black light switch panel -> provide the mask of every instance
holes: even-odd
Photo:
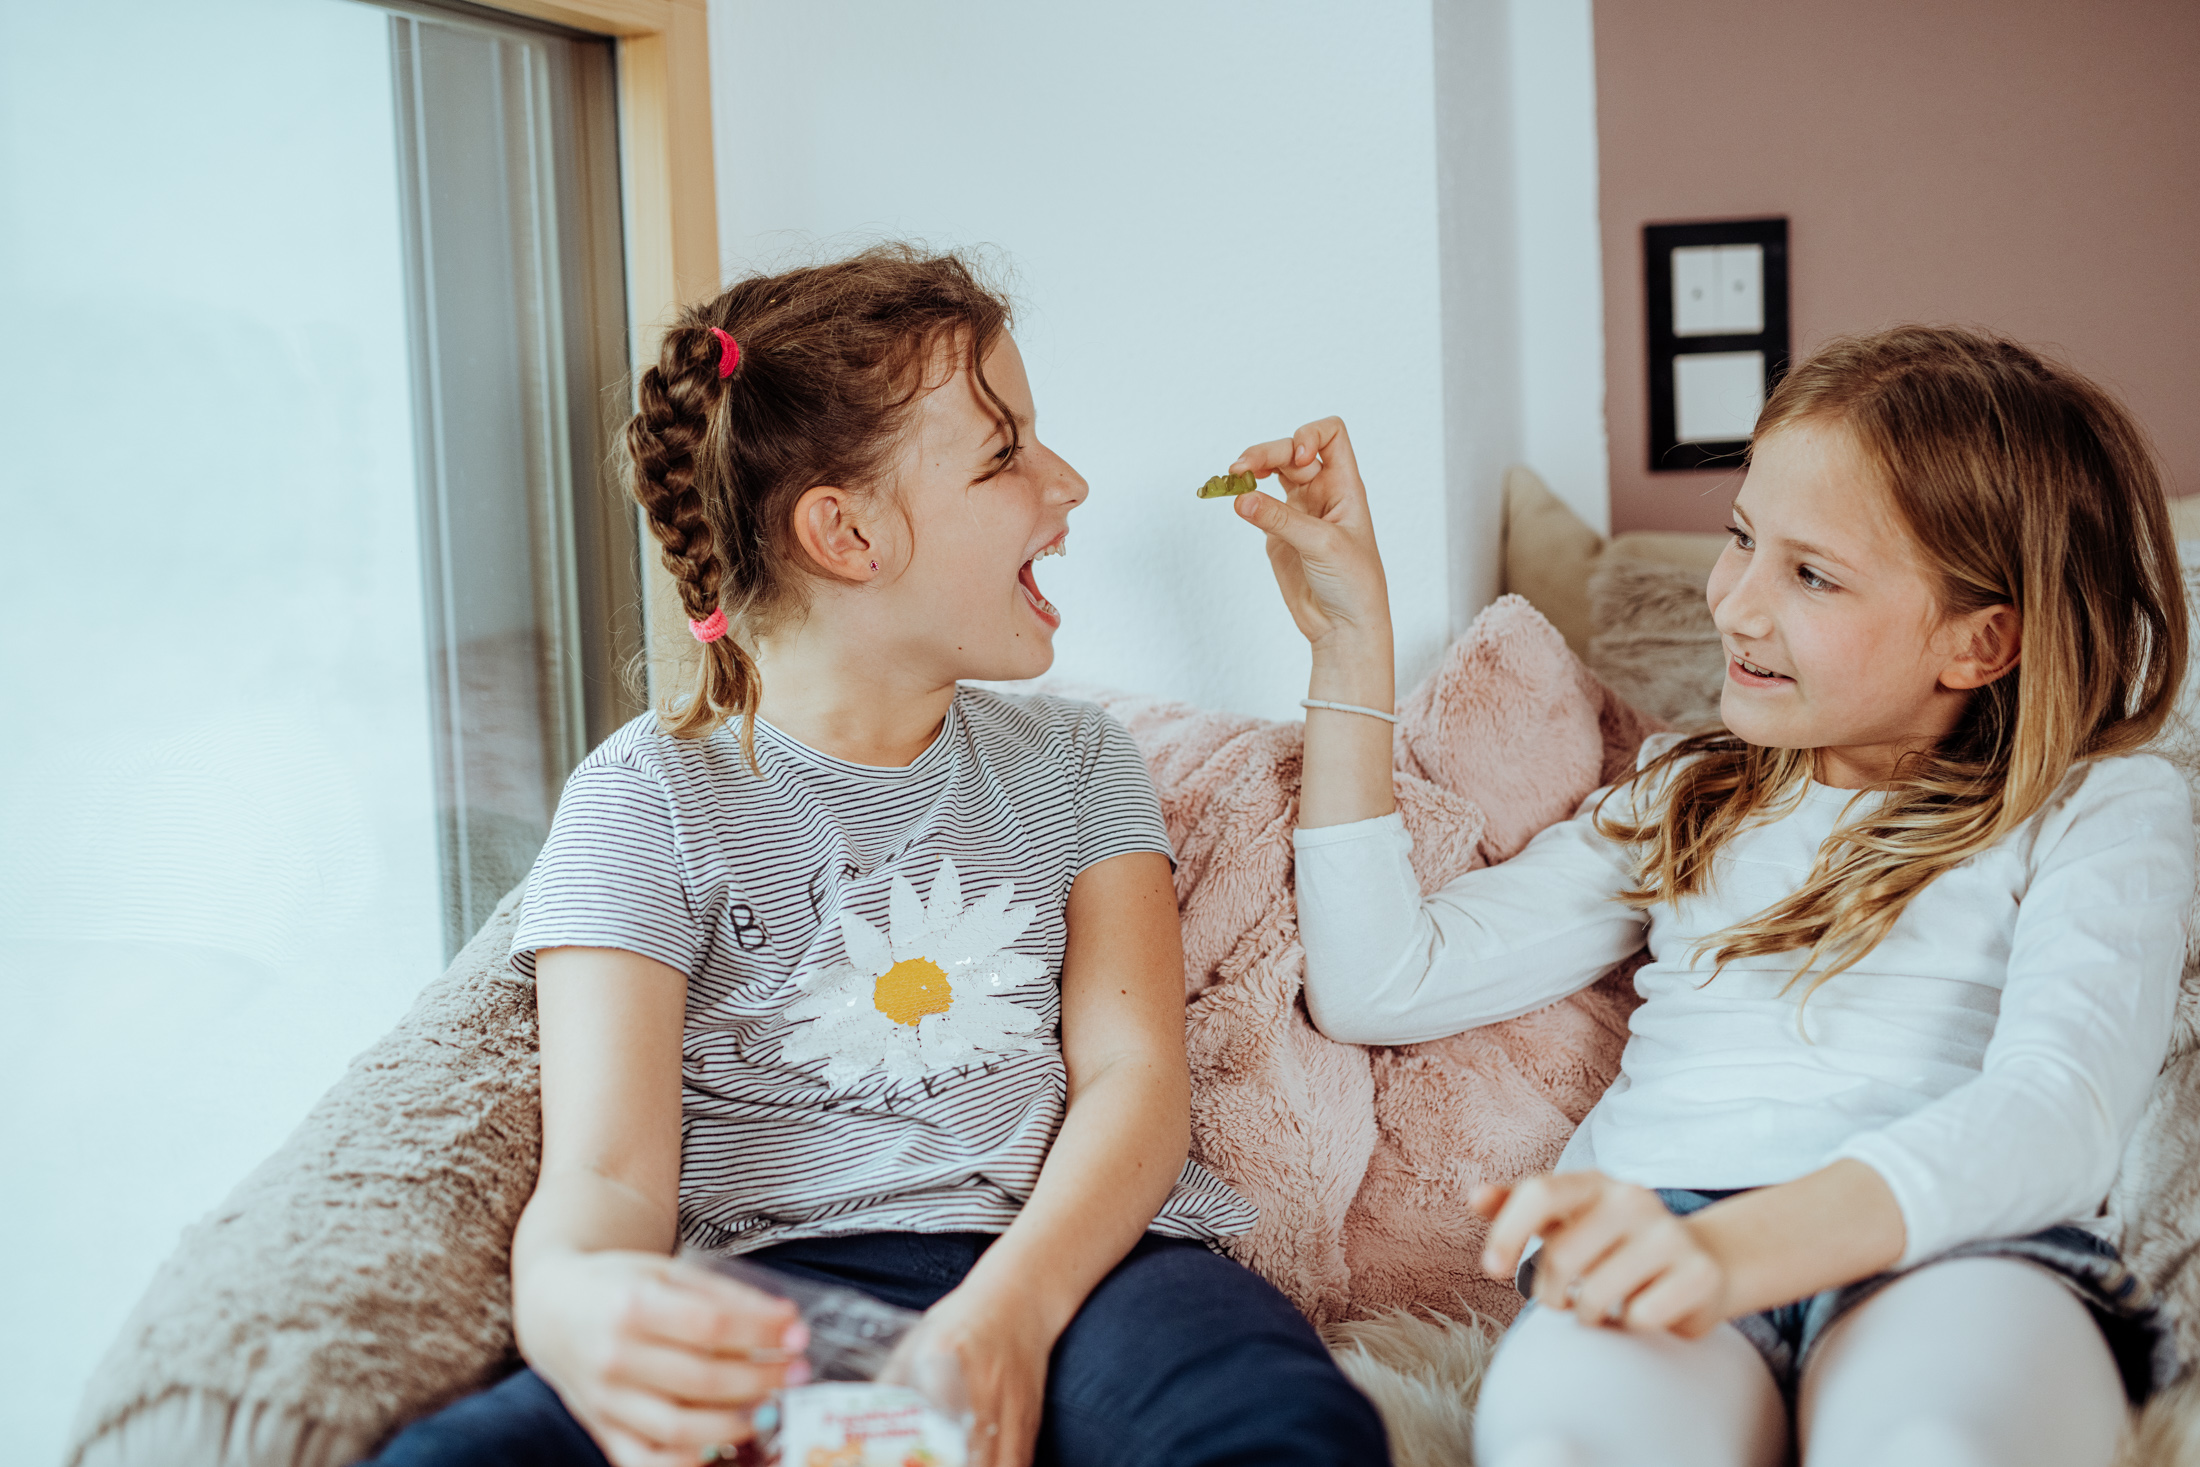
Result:
[[[1763,402],[1789,365],[1788,220],[1781,218],[1645,225],[1644,244],[1648,363],[1649,469],[1669,471],[1738,465]]]

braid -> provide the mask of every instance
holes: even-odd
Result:
[[[645,371],[638,386],[638,410],[624,432],[633,496],[646,513],[688,618],[701,621],[722,607],[731,584],[722,531],[711,512],[711,500],[698,481],[713,412],[723,392],[716,375],[716,342],[706,331],[685,324],[667,333],[659,364]],[[707,731],[728,716],[744,717],[743,746],[753,767],[753,716],[761,685],[755,662],[732,631],[703,647],[702,679],[695,696],[669,714],[668,730],[684,738]],[[730,622],[741,608],[725,606]]]

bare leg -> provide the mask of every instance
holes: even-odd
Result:
[[[2048,1273],[2015,1259],[1957,1259],[1923,1269],[1889,1286],[1834,1326],[1811,1356],[1799,1399],[1799,1437],[1809,1467],[2108,1467],[2129,1412],[2116,1368],[2096,1325],[2079,1301]]]
[[[1530,1308],[1504,1337],[1480,1393],[1474,1432],[1479,1467],[1693,1467],[1779,1467],[1786,1455],[1786,1411],[1771,1375],[1753,1347],[1729,1325],[1693,1342],[1666,1335],[1641,1335],[1580,1325],[1564,1312]]]

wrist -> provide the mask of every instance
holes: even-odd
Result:
[[[1699,1249],[1715,1264],[1717,1279],[1715,1298],[1707,1312],[1722,1322],[1751,1311],[1743,1296],[1747,1259],[1736,1255],[1737,1240],[1717,1217],[1709,1218],[1699,1211],[1679,1220]]]
[[[1333,636],[1315,645],[1309,679],[1308,697],[1360,704],[1392,711],[1396,688],[1393,646],[1388,635]]]
[[[1022,1315],[1038,1332],[1049,1350],[1085,1302],[1082,1293],[1073,1293],[1060,1270],[1029,1266],[1010,1248],[1010,1240],[1006,1235],[981,1257],[954,1292],[982,1313],[997,1315]]]

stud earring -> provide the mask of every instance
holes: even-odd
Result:
[[[875,572],[879,569],[878,564],[875,560],[870,562],[870,567],[871,571]]]

